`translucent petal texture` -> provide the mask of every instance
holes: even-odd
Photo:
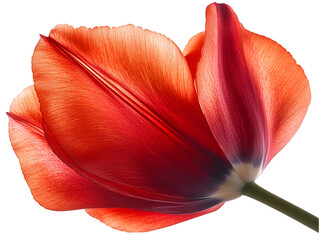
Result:
[[[196,81],[200,104],[216,139],[220,145],[228,159],[235,165],[239,162],[246,162],[258,167],[264,167],[271,159],[291,138],[298,129],[307,110],[310,100],[310,92],[308,82],[302,70],[287,51],[270,39],[258,35],[245,30],[239,22],[235,14],[230,7],[224,4],[213,4],[207,7],[206,32],[202,52],[202,57],[198,65]],[[192,51],[199,51],[200,47],[196,46]]]
[[[145,199],[185,203],[191,201],[195,201],[188,211],[197,211],[216,205],[220,201],[209,197],[224,180],[230,166],[210,132],[207,122],[199,106],[190,71],[184,57],[177,47],[164,36],[132,26],[126,26],[112,29],[105,27],[90,29],[83,28],[76,29],[63,25],[52,30],[49,37],[42,37],[37,46],[32,60],[35,86],[44,119],[44,131],[49,144],[55,153],[67,164],[83,176],[118,193]]]
[[[145,211],[130,209],[123,209],[119,208],[111,209],[92,209],[86,210],[89,215],[98,219],[102,222],[114,228],[122,231],[131,232],[143,232],[150,231],[162,228],[176,224],[217,210],[223,205],[221,204],[201,212],[192,214],[177,215],[157,213]]]
[[[204,32],[202,32],[192,37],[188,42],[183,52],[184,55],[188,63],[190,69],[192,73],[193,78],[195,79],[198,61],[200,60],[201,54],[201,50],[203,45],[204,39]]]
[[[48,209],[55,210],[70,210],[88,208],[136,208],[141,210],[156,211],[183,212],[194,211],[199,208],[209,208],[211,201],[207,200],[203,201],[191,201],[180,203],[148,201],[130,197],[119,194],[109,190],[81,176],[61,161],[52,151],[47,143],[41,126],[42,118],[39,107],[39,103],[34,90],[33,86],[26,89],[12,102],[9,115],[9,131],[11,143],[14,150],[19,159],[24,176],[31,190],[33,196],[40,205]],[[187,215],[181,217],[170,214],[169,215],[161,214],[164,223],[158,222],[157,228],[166,226],[194,217],[207,213],[208,209],[202,213]],[[110,222],[112,216],[108,216]],[[90,210],[93,214],[96,211]],[[216,207],[209,210],[218,209]],[[156,215],[156,213],[147,213]],[[113,212],[112,209],[107,211]],[[126,210],[130,212],[134,210]]]

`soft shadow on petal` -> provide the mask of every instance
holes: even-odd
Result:
[[[98,219],[103,223],[115,229],[128,232],[145,232],[154,230],[174,225],[181,222],[186,221],[199,216],[218,210],[223,204],[221,204],[201,212],[192,214],[177,215],[157,213],[153,212],[130,209],[113,208],[115,209],[87,209],[86,212],[91,216]]]

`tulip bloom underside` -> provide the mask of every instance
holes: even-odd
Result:
[[[270,39],[248,31],[241,25],[232,9],[225,4],[212,4],[207,7],[205,32],[197,34],[190,40],[182,53],[172,41],[160,34],[129,25],[116,28],[100,27],[89,29],[82,27],[76,29],[66,25],[57,25],[47,37],[41,36],[32,58],[34,85],[27,88],[12,102],[9,114],[9,133],[13,148],[20,161],[22,171],[36,201],[45,208],[55,210],[85,209],[90,215],[115,228],[126,231],[147,231],[169,226],[217,210],[224,202],[239,197],[245,184],[256,179],[274,156],[287,144],[299,127],[306,113],[310,100],[309,84],[302,69],[285,49]]]

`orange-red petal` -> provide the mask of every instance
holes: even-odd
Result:
[[[158,211],[183,212],[198,210],[198,206],[203,205],[199,208],[208,208],[211,203],[209,200],[199,201],[191,201],[184,203],[179,203],[150,201],[129,197],[116,193],[93,182],[81,176],[71,168],[64,163],[53,153],[46,140],[42,127],[42,116],[38,99],[32,86],[25,89],[11,104],[9,116],[9,133],[12,146],[20,161],[21,168],[25,178],[36,201],[43,207],[54,210],[68,210],[88,208],[135,208],[143,210]]]
[[[68,210],[88,208],[105,208],[109,207],[124,208],[135,208],[155,211],[159,209],[174,209],[178,212],[183,212],[188,209],[192,209],[192,203],[196,206],[197,202],[181,203],[170,203],[150,201],[128,197],[118,194],[91,181],[81,176],[59,159],[52,151],[47,142],[42,129],[42,116],[38,99],[32,86],[25,89],[11,104],[9,116],[9,133],[12,146],[20,162],[21,168],[25,178],[36,201],[45,208],[55,210]]]
[[[67,210],[92,207],[104,206],[107,201],[103,193],[103,189],[92,182],[80,176],[73,170],[64,164],[52,151],[46,141],[42,128],[42,117],[38,100],[32,85],[23,91],[11,104],[9,116],[9,134],[12,146],[20,162],[21,168],[25,178],[36,201],[45,208],[56,210]]]
[[[126,26],[112,29],[105,27],[90,29],[82,28],[76,29],[63,25],[52,30],[49,37],[42,37],[37,46],[33,58],[33,68],[35,88],[40,101],[44,122],[43,126],[50,146],[62,160],[82,175],[116,192],[130,196],[156,200],[183,201],[208,197],[218,188],[229,168],[228,162],[223,160],[223,156],[211,133],[199,106],[191,75],[185,58],[176,46],[164,36],[132,26]],[[217,204],[216,200],[212,199],[213,204]]]
[[[99,220],[105,224],[109,226],[118,230],[129,232],[145,232],[167,227],[205,214],[210,213],[219,209],[223,205],[221,204],[201,212],[192,214],[177,215],[158,213],[153,212],[130,209],[117,208],[111,209],[90,209],[86,210],[89,215]]]
[[[202,47],[203,45],[205,32],[201,32],[197,34],[190,39],[184,49],[183,53],[188,63],[190,69],[192,73],[193,78],[195,79],[196,75],[197,66],[199,59],[200,61]]]
[[[285,146],[297,131],[301,124],[307,111],[311,98],[309,83],[302,68],[298,65],[289,52],[276,42],[268,38],[251,32],[246,30],[243,34],[243,45],[248,67],[250,69],[250,73],[256,81],[261,93],[262,101],[264,102],[266,117],[268,125],[268,133],[270,137],[270,146],[269,153],[266,164]]]

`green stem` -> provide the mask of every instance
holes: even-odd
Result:
[[[244,186],[242,190],[242,194],[252,198],[261,202],[277,210],[307,226],[319,233],[319,228],[318,217],[317,217],[298,207],[279,197],[271,193],[259,186],[253,181],[248,183]]]

